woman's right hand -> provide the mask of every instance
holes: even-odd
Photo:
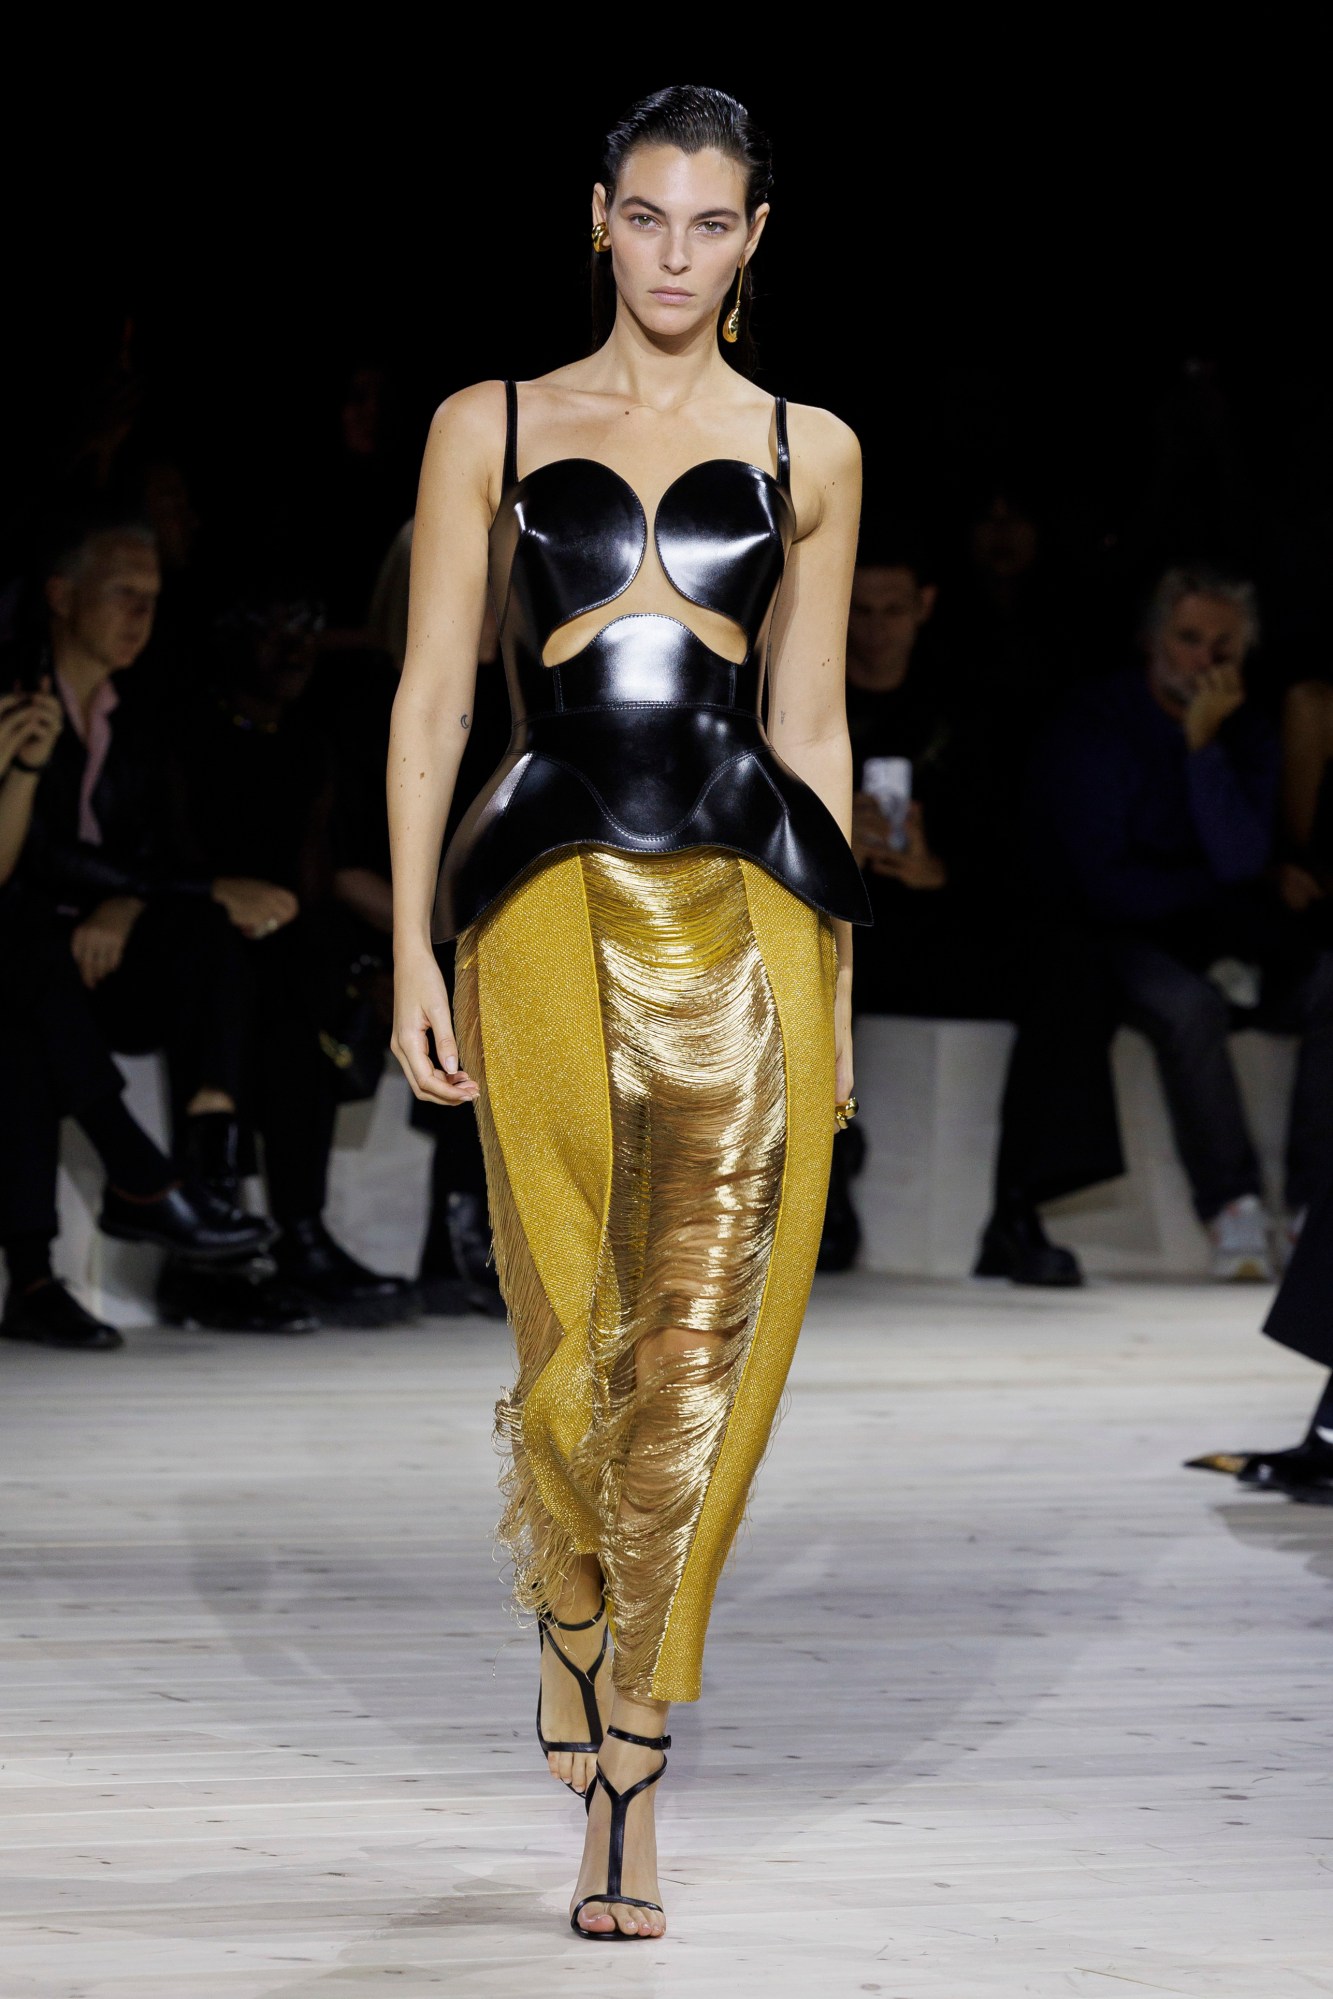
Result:
[[[432,952],[422,950],[406,959],[396,958],[394,984],[394,1027],[390,1045],[417,1099],[449,1105],[474,1102],[480,1094],[479,1086],[460,1065],[445,982]],[[434,1036],[436,1061],[432,1061],[428,1035]]]

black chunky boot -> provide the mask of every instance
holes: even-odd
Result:
[[[0,1336],[15,1341],[68,1350],[103,1351],[121,1348],[125,1341],[118,1330],[90,1315],[60,1280],[50,1275],[22,1291],[11,1285],[0,1326]]]
[[[1080,1287],[1085,1280],[1074,1253],[1049,1241],[1033,1204],[1013,1199],[998,1203],[983,1233],[973,1273],[975,1277],[1004,1278],[1016,1284],[1060,1288]]]
[[[202,1185],[218,1199],[233,1207],[239,1207],[241,1172],[240,1156],[241,1138],[239,1122],[231,1112],[207,1112],[185,1117],[179,1143],[180,1163],[184,1177]]]
[[[215,1194],[201,1182],[180,1181],[150,1197],[136,1197],[109,1186],[105,1190],[98,1224],[101,1232],[116,1239],[157,1246],[188,1260],[203,1262],[249,1256],[265,1248],[273,1239],[276,1230],[266,1218],[250,1215]]]
[[[857,1125],[850,1125],[834,1135],[828,1195],[816,1267],[820,1272],[842,1272],[854,1266],[861,1245],[862,1229],[851,1194],[851,1180],[862,1168],[865,1155],[864,1135]]]
[[[273,1251],[279,1277],[302,1297],[325,1325],[384,1327],[408,1322],[418,1317],[419,1303],[414,1285],[408,1278],[379,1274],[362,1265],[335,1241],[319,1216],[285,1224]]]
[[[157,1308],[163,1324],[188,1328],[254,1335],[297,1335],[317,1331],[320,1322],[306,1298],[274,1276],[270,1262],[259,1257],[229,1265],[209,1267],[174,1257],[166,1261],[157,1284]]]
[[[464,1191],[451,1191],[446,1201],[446,1226],[454,1263],[467,1286],[468,1303],[472,1310],[503,1321],[507,1315],[491,1253],[491,1234],[487,1204],[484,1196]]]

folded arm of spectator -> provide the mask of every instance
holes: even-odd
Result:
[[[143,902],[163,894],[204,896],[212,893],[213,884],[208,880],[145,865],[125,866],[103,848],[81,840],[61,838],[44,825],[39,814],[35,822],[25,867],[35,885],[44,890],[57,905],[87,909],[111,897],[129,897]]]
[[[1034,771],[1034,826],[1032,859],[1038,880],[1064,880],[1096,915],[1118,922],[1150,922],[1215,900],[1216,878],[1201,863],[1140,851],[1131,833],[1137,776],[1131,747],[1068,721],[1049,734]]]
[[[154,718],[141,716],[127,700],[118,711],[112,753],[93,798],[102,839],[94,841],[81,836],[82,752],[64,734],[57,743],[37,793],[24,867],[29,879],[57,905],[87,912],[113,897],[143,902],[161,895],[207,896],[213,883],[182,844],[171,813],[171,768],[164,732]]]
[[[1276,741],[1258,719],[1242,714],[1230,730],[1190,753],[1186,766],[1193,821],[1217,881],[1230,884],[1254,879],[1262,873],[1271,859],[1279,777],[1279,755]]]

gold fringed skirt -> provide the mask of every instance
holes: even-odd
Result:
[[[698,1699],[705,1632],[714,1591],[773,1423],[809,1293],[822,1224],[833,1132],[835,955],[830,923],[750,862],[712,848],[651,857],[587,847],[564,853],[523,879],[458,940],[455,1017],[463,1063],[482,1085],[478,1106],[499,1274],[517,1343],[517,1383],[498,1407],[499,1436],[508,1456],[501,1535],[514,1556],[517,1601],[530,1610],[550,1605],[579,1555],[600,1559],[615,1637],[614,1682],[623,1693],[670,1702]]]

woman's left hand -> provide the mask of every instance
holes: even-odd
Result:
[[[834,1021],[836,1065],[835,1101],[844,1104],[854,1093],[854,1079],[852,1040],[852,990],[850,970],[838,974],[835,992]]]

